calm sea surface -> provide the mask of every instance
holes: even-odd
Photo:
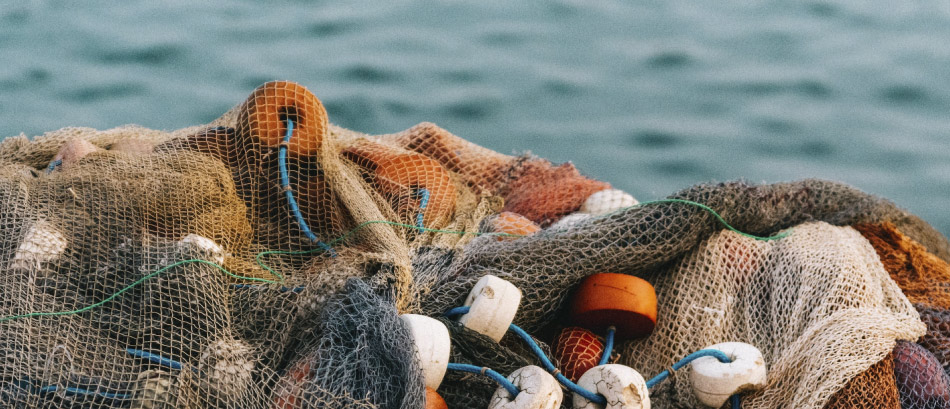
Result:
[[[103,129],[131,122],[164,130],[208,122],[243,100],[258,84],[275,78],[302,82],[325,102],[333,123],[374,134],[397,131],[430,120],[469,140],[505,153],[529,151],[557,162],[573,161],[585,174],[608,181],[644,200],[662,197],[695,183],[743,178],[761,183],[816,177],[840,180],[896,201],[950,235],[950,0],[895,2],[888,0],[802,1],[775,0],[551,1],[500,2],[409,1],[354,5],[341,2],[107,1],[0,1],[0,136],[37,135],[66,126],[88,126]]]

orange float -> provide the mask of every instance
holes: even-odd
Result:
[[[598,365],[605,348],[602,338],[584,328],[578,327],[568,327],[563,329],[552,344],[553,354],[556,360],[558,369],[567,378],[576,383],[585,372]]]
[[[570,307],[570,321],[598,333],[604,333],[609,326],[616,326],[616,336],[622,339],[642,337],[650,334],[655,327],[657,315],[657,302],[655,290],[651,284],[640,278],[626,274],[603,273],[589,276],[581,282],[575,294]]]
[[[429,387],[426,387],[426,395],[425,399],[426,403],[425,409],[448,409],[445,401],[436,391]]]
[[[407,151],[387,145],[366,140],[360,140],[344,150],[343,155],[370,173],[370,178],[374,186],[390,203],[402,221],[416,222],[415,216],[422,210],[424,227],[437,228],[449,219],[455,210],[457,193],[449,172],[438,162],[422,154]],[[421,210],[423,202],[421,192],[424,188],[428,193],[428,199],[425,209]]]
[[[240,111],[238,119],[237,132],[244,144],[257,144],[268,147],[277,147],[283,142],[287,129],[286,119],[291,119],[294,123],[294,135],[289,144],[288,149],[290,157],[308,157],[316,155],[326,135],[328,126],[327,112],[319,99],[303,86],[296,83],[284,81],[275,81],[266,83],[255,89],[245,102]]]
[[[491,220],[491,227],[493,232],[522,236],[526,236],[531,235],[539,231],[540,227],[532,221],[514,212],[501,212]],[[500,235],[496,236],[499,241],[517,239],[518,237]]]
[[[300,408],[303,403],[302,398],[306,383],[310,381],[312,377],[310,360],[302,359],[292,366],[282,378],[276,388],[274,401],[272,409],[295,409]]]
[[[467,184],[475,188],[497,194],[498,189],[507,181],[507,171],[515,161],[515,157],[498,153],[489,149],[477,145],[455,135],[432,123],[423,122],[404,132],[394,135],[392,139],[399,146],[425,155],[434,159],[448,169],[460,175]]]
[[[518,213],[543,227],[547,227],[563,217],[580,209],[583,203],[594,193],[611,188],[611,184],[586,178],[570,163],[555,166],[543,159],[531,159],[519,163],[511,172],[513,179],[503,193],[505,204],[504,210]]]

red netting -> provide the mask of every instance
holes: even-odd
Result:
[[[552,348],[557,367],[567,378],[575,382],[588,370],[598,364],[604,352],[604,342],[602,338],[583,328],[577,327],[567,327],[562,330],[552,344]]]

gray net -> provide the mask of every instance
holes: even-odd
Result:
[[[888,407],[924,393],[907,381],[937,366],[946,367],[948,307],[945,295],[950,245],[934,228],[888,201],[835,182],[812,180],[766,185],[737,182],[697,185],[659,201],[596,215],[581,213],[587,199],[611,186],[585,177],[570,164],[556,165],[537,157],[504,155],[482,148],[427,122],[396,134],[371,136],[332,126],[319,100],[299,84],[272,81],[211,124],[168,132],[128,126],[105,131],[71,127],[34,138],[10,137],[0,143],[0,391],[0,406],[18,408],[423,408],[426,393],[413,339],[398,315],[412,312],[441,319],[452,337],[451,361],[489,367],[505,375],[526,365],[542,365],[526,344],[509,332],[499,343],[441,315],[462,303],[478,279],[489,273],[514,283],[524,294],[515,321],[532,335],[546,355],[561,329],[569,325],[566,308],[580,280],[604,271],[640,276],[656,287],[659,315],[652,336],[619,342],[612,359],[651,377],[692,351],[723,341],[745,341],[763,350],[770,372],[766,389],[743,396],[744,407]],[[449,371],[438,390],[452,408],[485,407],[497,385],[485,376]],[[654,408],[696,406],[684,368],[651,392]],[[723,228],[725,221],[741,232],[764,236],[783,232],[784,238],[764,242]],[[872,237],[863,226],[885,222],[895,231]],[[947,392],[943,383],[929,382],[926,400]],[[896,340],[918,341],[928,359]],[[899,257],[883,253],[883,242],[905,252]]]

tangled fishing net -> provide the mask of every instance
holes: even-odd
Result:
[[[107,131],[68,127],[36,138],[10,137],[0,146],[0,407],[19,408],[423,408],[426,404],[426,385],[413,337],[399,315],[422,314],[444,322],[452,341],[450,362],[490,368],[505,376],[523,366],[544,364],[523,340],[509,332],[499,342],[442,314],[462,304],[478,280],[489,273],[513,283],[523,294],[515,320],[548,356],[565,348],[554,344],[560,330],[573,324],[566,317],[573,291],[585,277],[606,272],[639,276],[654,286],[657,300],[656,327],[648,337],[620,340],[609,360],[653,377],[686,355],[716,343],[738,340],[758,347],[769,369],[766,387],[740,396],[744,408],[934,408],[950,406],[950,244],[925,222],[888,201],[835,182],[812,180],[765,185],[738,182],[697,185],[658,201],[639,204],[619,199],[604,215],[586,200],[612,186],[584,177],[571,164],[556,165],[535,156],[507,156],[475,145],[434,125],[423,123],[401,133],[371,136],[332,126],[319,100],[298,84],[272,81],[211,124],[167,132],[128,126]],[[437,391],[451,408],[486,408],[498,385],[489,377],[449,370]],[[652,408],[702,408],[692,390],[687,366],[650,390]],[[572,407],[567,391],[562,407]]]

